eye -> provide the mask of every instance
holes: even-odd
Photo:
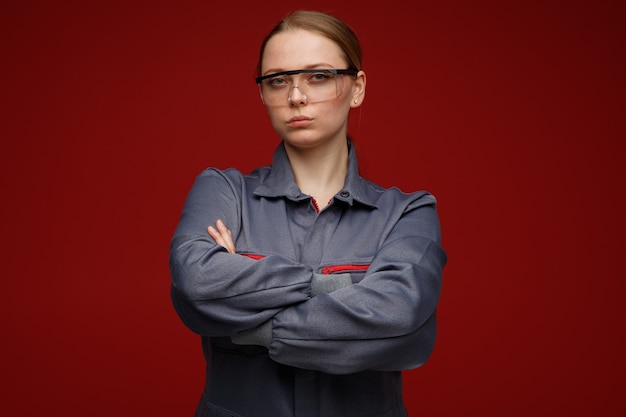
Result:
[[[273,88],[281,88],[288,85],[288,81],[284,78],[279,77],[276,77],[265,80],[266,85]]]
[[[311,84],[322,84],[327,82],[332,79],[332,74],[331,74],[324,72],[321,72],[317,73],[311,73],[307,81]]]

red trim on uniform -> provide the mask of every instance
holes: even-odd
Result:
[[[316,212],[316,213],[320,213],[320,209],[319,205],[313,196],[312,198],[311,196],[311,200]],[[327,204],[328,206],[332,201],[332,197]]]
[[[322,267],[322,274],[330,274],[342,272],[357,271],[364,271],[368,269],[370,265],[368,264],[345,264],[343,265],[333,265]]]
[[[253,254],[240,254],[242,255],[250,258],[255,260],[259,260],[265,257],[263,255]]]
[[[311,200],[317,214],[318,212],[319,214],[320,210],[319,206],[316,200],[312,196]]]

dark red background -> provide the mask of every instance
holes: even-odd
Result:
[[[368,80],[366,103],[351,116],[351,132],[359,148],[363,175],[386,186],[396,185],[408,191],[426,188],[438,197],[445,245],[449,255],[440,307],[440,332],[434,355],[424,367],[406,373],[406,398],[412,416],[626,416],[624,280],[626,92],[626,4],[622,1],[531,1],[364,2],[347,0],[312,3],[348,21],[361,37]],[[191,416],[204,381],[199,339],[181,324],[169,301],[168,245],[186,194],[197,173],[208,165],[246,170],[268,163],[277,141],[259,99],[253,80],[259,42],[268,29],[299,2],[278,0],[254,5],[202,1],[32,2],[4,1],[0,6],[1,187],[2,275],[0,414],[8,416]]]

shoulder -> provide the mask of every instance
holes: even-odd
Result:
[[[367,190],[367,193],[373,204],[380,208],[401,208],[405,211],[425,206],[436,206],[437,202],[435,196],[426,190],[422,190],[410,192],[406,192],[395,186],[389,187],[384,187],[366,179],[362,179],[364,185]]]
[[[388,187],[383,187],[370,181],[364,180],[362,189],[369,199],[371,208],[367,213],[362,223],[375,223],[381,225],[382,229],[369,235],[379,234],[385,240],[393,234],[393,239],[402,238],[409,236],[417,236],[426,237],[433,241],[439,242],[441,237],[437,208],[437,201],[434,195],[426,190],[407,192],[396,186]]]
[[[222,169],[214,167],[208,167],[200,172],[197,176],[198,179],[213,181],[223,181],[235,184],[241,184],[245,182],[257,180],[266,175],[266,172],[270,169],[267,167],[256,168],[252,173],[246,174],[235,168],[230,168]]]
[[[236,168],[232,168],[222,169],[214,167],[208,167],[199,173],[198,178],[230,180],[237,181],[241,180],[243,178],[243,174]]]
[[[271,170],[270,167],[263,167],[257,168],[250,173],[246,174],[235,168],[230,168],[222,169],[214,167],[208,167],[200,172],[196,178],[193,188],[203,190],[206,192],[227,192],[228,188],[232,192],[238,195],[249,191],[257,187],[269,174]]]

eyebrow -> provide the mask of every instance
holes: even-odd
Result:
[[[322,73],[320,72],[328,73],[332,73],[337,75],[342,74],[358,75],[358,70],[354,68],[343,69],[317,68],[312,69],[307,69],[291,70],[268,74],[257,78],[255,80],[257,84],[266,79],[274,78],[278,76],[287,75],[294,75],[302,73]]]
[[[325,63],[319,63],[310,65],[308,65],[297,69],[335,69],[335,67],[329,64]],[[271,68],[265,71],[262,75],[263,76],[270,74],[286,72],[287,70],[284,69],[279,67],[280,68]]]

